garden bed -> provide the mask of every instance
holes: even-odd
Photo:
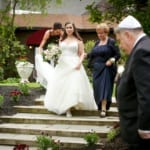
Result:
[[[15,109],[12,107],[15,105],[33,105],[35,99],[40,97],[41,94],[42,96],[45,92],[45,89],[39,86],[32,88],[29,87],[29,94],[27,95],[21,95],[19,101],[16,102],[12,100],[11,96],[10,95],[11,92],[15,90],[18,90],[18,86],[14,85],[0,85],[0,93],[3,97],[4,95],[4,102],[1,108],[0,109],[0,115],[12,115],[16,113]]]
[[[12,115],[16,113],[17,113],[13,107],[15,105],[24,105],[28,106],[30,105],[34,105],[34,101],[35,99],[40,97],[40,96],[45,94],[45,89],[39,86],[33,88],[29,88],[29,95],[21,95],[20,100],[17,102],[13,101],[10,96],[11,91],[18,89],[18,86],[16,85],[0,85],[0,94],[4,96],[4,102],[1,108],[0,109],[0,115]],[[109,142],[105,139],[101,139],[101,142],[104,143],[104,148],[101,150],[127,150],[127,145],[123,143],[122,138],[121,140],[120,135],[117,136],[117,137],[110,142]]]

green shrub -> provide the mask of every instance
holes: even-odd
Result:
[[[19,83],[19,78],[8,78],[6,79],[1,81],[1,83]]]
[[[37,136],[37,137],[36,141],[38,145],[38,150],[48,150],[46,149],[50,148],[52,141],[52,139],[48,136],[44,135],[41,135]]]
[[[93,47],[95,43],[95,41],[93,40],[87,40],[89,41],[85,42],[84,46],[86,54],[87,53],[89,53]],[[92,84],[92,74],[91,69],[87,67],[88,65],[88,60],[86,57],[83,62],[83,64],[84,66],[90,81]]]
[[[85,42],[84,47],[86,52],[89,53],[94,46],[95,42],[94,40],[87,40],[89,41]]]
[[[4,102],[4,95],[3,97],[0,93],[0,108],[1,108]]]
[[[87,134],[84,136],[84,138],[86,141],[88,145],[93,145],[97,143],[99,139],[99,137],[96,132],[91,132]]]
[[[12,91],[11,90],[10,95],[11,99],[15,102],[18,102],[20,99],[21,94],[23,94],[18,90],[16,89]]]
[[[59,144],[55,142],[52,138],[47,135],[49,134],[46,134],[42,133],[41,135],[37,136],[36,142],[38,145],[38,150],[49,150],[47,149],[51,148],[51,150],[59,150]]]
[[[114,129],[113,129],[109,132],[108,132],[107,136],[107,140],[110,141],[114,140],[119,134],[120,132],[120,128],[119,127]]]
[[[2,67],[0,67],[0,81],[4,79],[4,71]]]
[[[29,95],[29,86],[25,83],[19,83],[18,86],[19,89],[23,95]]]

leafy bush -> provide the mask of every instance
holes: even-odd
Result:
[[[85,50],[88,54],[90,52],[93,47],[95,43],[95,41],[93,40],[88,40],[84,45]]]
[[[36,142],[38,145],[38,150],[49,150],[47,149],[51,148],[51,150],[59,150],[59,144],[56,143],[52,138],[47,135],[49,134],[42,133],[41,135],[37,136]]]
[[[93,40],[89,40],[84,44],[85,52],[88,53],[89,53],[93,47],[95,43],[95,41]],[[90,81],[91,83],[92,81],[92,74],[91,69],[90,69],[86,66],[88,66],[88,60],[86,57],[83,62],[83,64],[85,68]]]
[[[4,71],[2,67],[0,67],[0,81],[4,79]]]
[[[99,139],[99,137],[96,132],[91,132],[87,134],[84,136],[84,138],[86,141],[88,145],[93,145],[97,143]]]
[[[20,97],[22,93],[18,90],[14,90],[10,92],[10,96],[11,98],[14,102],[18,102],[20,99]]]
[[[0,108],[1,108],[4,102],[4,96],[0,94]]]
[[[37,135],[37,140],[36,141],[38,145],[38,150],[46,150],[50,147],[52,143],[52,139],[48,136],[44,135],[39,135],[38,137]]]
[[[8,78],[6,79],[1,81],[1,83],[19,83],[19,78]]]
[[[25,83],[19,83],[18,88],[19,86],[19,89],[23,95],[29,95],[29,86]]]
[[[114,140],[119,134],[120,132],[120,128],[119,127],[114,129],[113,129],[109,132],[108,132],[107,136],[107,140],[110,141]]]
[[[15,27],[12,27],[9,23],[10,20],[9,19],[6,21],[6,25],[3,26],[2,24],[0,27],[0,47],[1,51],[0,56],[0,65],[3,69],[4,71],[3,75],[4,79],[8,78],[9,77],[14,77],[18,74],[17,73],[15,65],[16,58],[21,57],[19,56],[27,55],[28,51],[25,45],[21,44],[21,42],[17,40],[16,36],[15,35]]]

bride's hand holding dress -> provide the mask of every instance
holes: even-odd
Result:
[[[79,70],[81,68],[81,64],[80,63],[74,68],[77,70]]]

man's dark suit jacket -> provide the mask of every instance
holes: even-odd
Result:
[[[138,134],[138,129],[146,130],[150,130],[150,38],[146,36],[143,36],[134,47],[127,61],[125,66],[125,70],[118,84],[117,89],[117,98],[119,111],[120,121],[121,132],[122,136],[126,142],[127,141],[130,144],[137,144],[141,140]]]

